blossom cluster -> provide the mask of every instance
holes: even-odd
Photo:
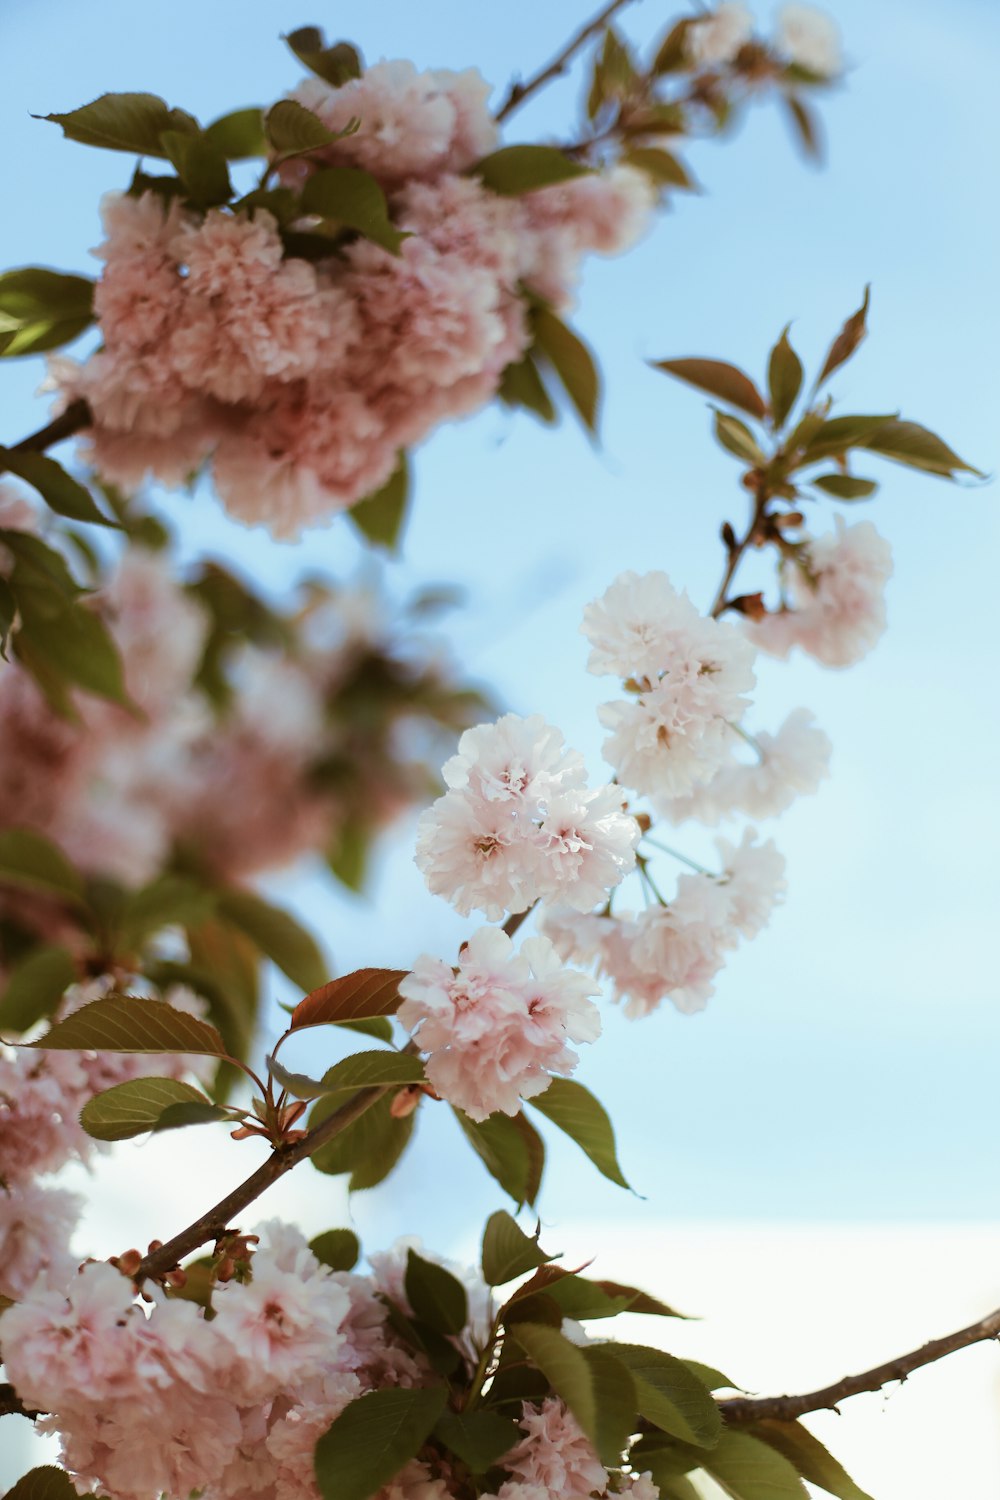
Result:
[[[177,1078],[206,1075],[204,1058],[80,1051],[39,1051],[0,1047],[0,1295],[16,1299],[24,1294],[43,1270],[54,1276],[68,1276],[74,1267],[68,1250],[68,1242],[82,1205],[77,1194],[34,1180],[55,1173],[71,1160],[87,1162],[100,1144],[85,1132],[79,1120],[80,1109],[97,1093],[129,1080],[150,1075]],[[103,977],[68,989],[60,1008],[60,1018],[104,995],[112,982]],[[177,1009],[199,1015],[203,1006],[196,996],[181,985],[172,985],[162,997]]]
[[[588,975],[564,968],[551,942],[541,935],[527,939],[516,954],[510,938],[498,928],[480,928],[463,948],[457,972],[440,960],[423,954],[399,987],[404,1000],[397,1017],[430,1055],[425,1074],[435,1090],[478,1122],[498,1111],[517,1115],[521,1100],[540,1094],[549,1086],[551,1075],[572,1073],[578,1061],[567,1042],[593,1041],[600,1033],[600,1014],[590,997],[599,991]]]
[[[370,1391],[427,1386],[436,1380],[430,1361],[394,1330],[390,1308],[412,1318],[404,1287],[407,1245],[371,1258],[371,1274],[332,1271],[318,1261],[298,1231],[274,1220],[266,1225],[246,1275],[212,1285],[210,1322],[195,1301],[161,1294],[142,1306],[128,1280],[112,1265],[88,1262],[77,1274],[48,1270],[0,1320],[0,1343],[8,1374],[23,1402],[47,1413],[38,1428],[59,1435],[62,1461],[79,1488],[95,1487],[112,1500],[147,1500],[151,1494],[182,1500],[195,1488],[208,1500],[267,1495],[279,1500],[317,1500],[313,1453],[317,1440],[350,1403]],[[611,1477],[561,1398],[550,1395],[523,1404],[509,1450],[497,1460],[503,1479],[491,1500],[575,1500],[609,1493]],[[449,1455],[425,1447],[380,1493],[381,1500],[448,1500],[464,1491]],[[491,1339],[493,1313],[487,1289],[476,1276],[465,1274],[472,1314],[466,1328],[452,1340],[461,1366],[453,1382],[469,1381]],[[633,1481],[634,1500],[657,1500],[648,1476]]]
[[[174,487],[210,462],[216,491],[233,516],[287,538],[381,488],[395,469],[399,454],[442,422],[478,410],[496,394],[505,368],[519,361],[532,343],[531,298],[567,308],[585,254],[621,252],[642,232],[656,196],[645,174],[625,165],[513,197],[492,192],[477,176],[462,175],[495,146],[498,132],[487,107],[487,86],[476,71],[419,73],[409,62],[382,62],[337,89],[313,78],[293,96],[342,138],[281,167],[287,193],[329,166],[361,168],[385,189],[395,229],[404,236],[397,253],[366,238],[335,242],[317,260],[295,254],[295,234],[313,227],[308,214],[285,227],[263,202],[196,213],[156,194],[106,196],[103,205],[105,238],[97,253],[105,264],[94,298],[103,346],[81,366],[61,355],[52,360],[52,380],[64,399],[85,398],[93,415],[88,456],[103,478],[133,490],[148,474]]]
[[[214,622],[202,594],[181,584],[171,555],[129,546],[90,601],[106,622],[121,655],[131,708],[77,694],[75,723],[55,710],[31,674],[15,659],[0,663],[0,828],[29,828],[50,838],[83,872],[135,887],[153,879],[181,848],[187,863],[224,882],[242,882],[312,851],[330,851],[349,817],[373,832],[389,823],[423,791],[429,773],[412,755],[410,741],[423,739],[429,754],[447,745],[468,712],[468,697],[429,639],[404,639],[386,601],[369,585],[352,585],[328,594],[317,592],[301,618],[281,624],[290,644],[233,642],[221,663],[226,692],[218,702],[198,682]],[[30,530],[35,518],[10,491],[1,516],[9,528]]]
[[[561,732],[538,715],[523,718],[509,713],[496,722],[466,731],[442,773],[449,790],[422,815],[418,829],[416,860],[432,892],[446,896],[464,915],[478,908],[491,920],[524,911],[540,899],[557,899],[587,911],[632,869],[639,828],[622,810],[622,794],[612,786],[589,791],[582,756],[566,747]]]
[[[778,57],[818,79],[833,78],[842,71],[843,65],[839,34],[835,22],[827,13],[811,5],[794,3],[783,6],[778,12],[776,32],[771,46]],[[688,58],[696,65],[708,68],[732,63],[752,40],[754,33],[754,19],[750,10],[738,0],[725,0],[710,13],[689,26],[685,39]]]
[[[428,1057],[427,1078],[438,1093],[479,1121],[498,1109],[511,1115],[577,1062],[566,1041],[592,1040],[599,1030],[587,980],[578,968],[559,969],[559,961],[596,970],[630,1017],[646,1016],[666,998],[684,1013],[703,1008],[729,952],[764,928],[785,890],[783,857],[748,826],[739,843],[717,839],[719,872],[683,873],[666,899],[647,870],[658,844],[650,831],[656,822],[718,824],[738,816],[772,818],[818,787],[828,770],[831,742],[804,708],[793,711],[775,733],[746,729],[756,647],[796,641],[823,662],[841,664],[865,653],[884,624],[883,587],[889,571],[888,548],[868,522],[794,548],[795,577],[782,612],[738,626],[703,615],[663,572],[623,573],[584,612],[582,630],[590,643],[589,671],[621,678],[627,697],[601,706],[605,757],[616,773],[613,783],[590,792],[582,759],[542,717],[509,715],[466,732],[443,773],[448,789],[420,818],[415,859],[429,887],[466,915],[477,909],[493,922],[537,907],[542,940],[530,938],[516,956],[506,932],[480,928],[462,951],[457,969],[424,954],[402,984],[399,1017]],[[637,871],[648,904],[641,912],[623,909],[616,888]]]

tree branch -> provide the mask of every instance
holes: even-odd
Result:
[[[12,1385],[0,1382],[0,1416],[14,1414],[22,1416],[30,1420],[34,1420],[43,1413],[25,1408],[16,1393]]]
[[[578,51],[609,22],[613,15],[634,0],[610,0],[598,14],[582,28],[549,64],[525,83],[519,82],[512,84],[507,96],[495,117],[497,123],[502,123],[531,96],[537,92],[553,79],[563,74]]]
[[[88,404],[85,400],[79,399],[70,403],[62,413],[41,429],[11,446],[9,451],[16,453],[42,453],[50,447],[83,430],[92,424],[93,418]],[[0,458],[0,474],[6,470]]]
[[[739,1426],[768,1418],[791,1421],[811,1412],[827,1409],[838,1410],[838,1402],[858,1394],[877,1391],[891,1381],[904,1382],[912,1372],[978,1342],[1000,1338],[1000,1308],[980,1321],[858,1375],[850,1376],[821,1389],[801,1395],[751,1399],[739,1398],[720,1402],[720,1410],[728,1425]]]
[[[175,1267],[182,1258],[209,1241],[217,1239],[232,1227],[232,1221],[291,1168],[310,1156],[358,1118],[389,1092],[391,1085],[363,1089],[349,1099],[317,1127],[292,1145],[275,1150],[252,1175],[183,1231],[143,1258],[133,1278],[139,1286],[147,1278],[157,1279]]]
[[[766,490],[762,487],[755,490],[754,506],[751,519],[743,536],[727,544],[728,552],[726,569],[709,612],[710,617],[718,619],[729,606],[728,591],[739,566],[764,516],[768,496]]]

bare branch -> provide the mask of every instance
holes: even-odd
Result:
[[[877,1391],[890,1382],[904,1382],[912,1372],[978,1342],[1000,1338],[1000,1308],[976,1323],[925,1344],[918,1349],[857,1375],[850,1376],[819,1390],[796,1396],[788,1395],[755,1399],[742,1398],[721,1401],[720,1410],[726,1422],[733,1427],[767,1419],[791,1421],[811,1412],[827,1409],[837,1410],[839,1402],[857,1394]]]
[[[157,1279],[176,1266],[182,1258],[206,1243],[217,1239],[233,1226],[233,1221],[271,1185],[301,1161],[307,1158],[357,1119],[390,1091],[390,1086],[378,1086],[361,1090],[350,1098],[318,1126],[292,1145],[276,1149],[253,1174],[184,1230],[143,1258],[133,1278],[139,1286],[147,1278]]]
[[[602,30],[616,13],[634,0],[612,0],[576,34],[559,54],[544,68],[525,83],[519,82],[512,84],[507,96],[496,115],[496,122],[501,123],[506,119],[529,98],[555,78],[565,73],[570,63],[577,53],[592,37]]]

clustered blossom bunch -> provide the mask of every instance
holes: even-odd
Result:
[[[728,952],[766,925],[785,888],[783,860],[771,840],[759,844],[749,828],[738,845],[719,839],[720,873],[682,874],[673,898],[664,900],[639,853],[638,872],[652,901],[638,914],[613,908],[616,888],[636,866],[636,850],[658,817],[674,823],[690,817],[711,824],[741,812],[764,818],[785,810],[797,794],[813,792],[828,773],[830,742],[804,709],[794,712],[776,734],[751,737],[742,724],[754,683],[754,647],[742,628],[701,614],[662,572],[625,572],[585,611],[582,629],[591,644],[589,671],[620,676],[630,697],[603,705],[600,720],[610,732],[603,749],[616,780],[595,792],[587,792],[582,759],[539,714],[523,720],[513,715],[466,732],[443,773],[449,789],[420,819],[416,859],[430,888],[465,914],[476,908],[493,921],[538,907],[547,969],[557,953],[567,963],[594,965],[631,1016],[645,1016],[667,997],[683,1012],[703,1008]],[[565,997],[558,1003],[536,982],[538,997],[513,1046],[502,1041],[510,1014],[524,1016],[523,1002],[512,1007],[506,971],[513,967],[509,939],[495,929],[479,929],[464,952],[457,972],[425,955],[403,985],[399,1018],[430,1057],[426,1075],[437,1091],[478,1120],[498,1109],[510,1114],[546,1087],[547,1075],[573,1072],[576,1056],[558,1048],[561,1039],[591,1040],[596,1033],[571,1002],[587,979],[577,970],[564,970]],[[835,631],[851,612],[860,648],[872,636],[857,621],[882,606],[866,580],[848,565],[819,572]],[[735,753],[750,740],[758,759],[742,764]]]
[[[98,1093],[128,1081],[152,1075],[181,1079],[191,1076],[207,1080],[206,1059],[180,1055],[161,1061],[144,1055],[102,1052],[43,1052],[0,1046],[0,1296],[18,1300],[44,1271],[55,1285],[70,1282],[78,1263],[69,1250],[69,1240],[83,1204],[79,1195],[34,1179],[57,1173],[68,1161],[88,1162],[99,1143],[80,1125],[81,1108]],[[69,988],[60,1004],[59,1019],[106,995],[112,984],[104,978]],[[197,997],[183,986],[169,986],[162,997],[178,1011],[198,1015],[204,1009]]]
[[[216,654],[210,585],[181,585],[170,553],[129,546],[88,602],[103,617],[122,658],[128,707],[78,692],[71,720],[49,702],[35,677],[15,658],[0,663],[0,829],[28,829],[48,837],[82,873],[134,888],[150,882],[176,860],[216,882],[241,884],[310,852],[335,854],[348,823],[366,838],[424,795],[432,773],[412,751],[415,742],[432,758],[481,700],[458,681],[429,638],[421,638],[368,584],[315,592],[300,617],[275,617],[272,643],[230,642]],[[37,516],[9,485],[0,498],[0,521],[8,534],[37,535]],[[4,896],[4,913],[20,921],[33,910],[26,898]],[[44,904],[34,910],[42,929],[54,937],[60,918]],[[206,680],[202,668],[209,659],[215,675]]]
[[[828,14],[810,5],[789,3],[778,10],[776,32],[772,44],[776,55],[818,80],[833,77],[842,71],[843,61],[839,34],[835,23]],[[737,0],[725,0],[713,12],[690,23],[685,38],[688,56],[700,65],[708,67],[734,63],[753,40],[754,20],[751,11]]]
[[[649,179],[631,167],[581,177],[519,197],[500,195],[464,172],[496,145],[497,129],[486,107],[487,86],[476,72],[419,74],[410,63],[380,63],[338,90],[316,79],[298,91],[302,101],[338,134],[354,118],[359,130],[285,169],[300,187],[310,173],[358,164],[386,190],[400,241],[395,252],[362,237],[312,262],[290,252],[273,213],[259,202],[196,214],[152,192],[104,199],[103,271],[94,296],[103,347],[80,367],[61,356],[53,361],[53,377],[65,400],[84,398],[93,414],[88,459],[106,480],[133,489],[148,475],[175,486],[210,460],[215,489],[233,516],[285,538],[380,489],[396,469],[399,452],[420,441],[438,424],[478,409],[496,395],[505,368],[519,361],[532,342],[531,297],[567,308],[584,254],[624,251],[645,228],[655,199]]]
[[[268,1494],[278,1500],[311,1500],[317,1494],[313,1452],[318,1441],[353,1404],[395,1392],[398,1412],[433,1412],[408,1444],[411,1455],[378,1494],[382,1500],[456,1500],[476,1493],[488,1500],[576,1500],[625,1492],[636,1500],[655,1500],[659,1492],[648,1472],[617,1472],[622,1456],[607,1467],[563,1399],[543,1389],[526,1398],[501,1399],[507,1381],[499,1312],[482,1277],[417,1255],[410,1241],[371,1259],[372,1273],[360,1274],[323,1265],[295,1228],[272,1220],[262,1228],[259,1246],[229,1281],[214,1281],[207,1305],[161,1293],[140,1304],[128,1279],[111,1265],[91,1262],[71,1276],[48,1270],[0,1323],[6,1367],[25,1400],[50,1413],[38,1426],[60,1437],[61,1460],[77,1484],[123,1500],[143,1500],[155,1490],[169,1500],[184,1500],[195,1488],[209,1500]],[[419,1295],[422,1274],[443,1279],[463,1309],[443,1335]],[[455,1403],[482,1401],[478,1449],[468,1451],[457,1414],[431,1429],[447,1392]],[[545,1282],[589,1289],[597,1317],[618,1309],[600,1287],[559,1271]],[[695,1402],[714,1417],[711,1395],[688,1375]],[[477,1436],[477,1416],[467,1417],[470,1438]],[[441,1383],[442,1359],[448,1368],[448,1387]]]

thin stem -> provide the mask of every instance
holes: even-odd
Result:
[[[827,1409],[837,1410],[839,1402],[857,1394],[877,1391],[890,1382],[904,1382],[912,1372],[978,1342],[1000,1338],[1000,1308],[981,1320],[953,1333],[925,1344],[917,1349],[862,1373],[847,1377],[824,1388],[801,1395],[725,1400],[720,1403],[720,1410],[728,1425],[737,1426],[768,1419],[791,1421],[811,1412]]]
[[[63,412],[44,427],[13,445],[9,451],[16,453],[40,453],[90,426],[93,420],[89,406],[85,400],[75,400],[69,404]],[[0,473],[6,472],[5,465],[0,457]]]
[[[661,907],[666,907],[668,904],[658,889],[653,879],[648,873],[648,860],[641,856],[637,856],[636,864],[645,891],[646,886]]]
[[[659,851],[668,855],[678,860],[699,874],[715,879],[713,872],[671,846],[666,845],[654,839],[648,834],[643,834],[643,841]]]
[[[765,755],[761,746],[757,739],[747,731],[738,723],[732,721],[726,720],[727,725],[754,750],[760,762],[763,763],[765,759]]]
[[[506,98],[495,116],[497,123],[502,123],[529,98],[555,78],[565,73],[571,61],[582,47],[609,22],[611,18],[633,0],[612,0],[573,37],[552,61],[525,83],[519,82],[512,84]]]
[[[744,535],[728,545],[727,562],[723,576],[709,612],[712,618],[719,618],[729,606],[731,602],[728,596],[729,587],[765,513],[768,496],[766,489],[762,486],[756,490],[752,516]]]

